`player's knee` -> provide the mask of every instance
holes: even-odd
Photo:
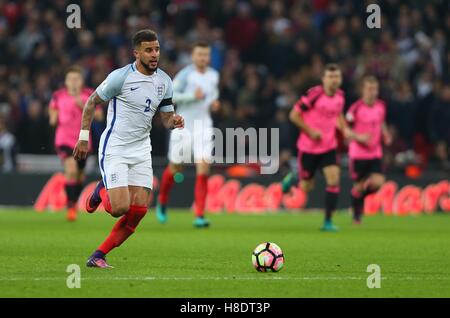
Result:
[[[353,185],[352,190],[357,192],[359,193],[363,192],[364,188],[364,183],[362,182],[355,182]]]
[[[84,183],[86,179],[86,176],[84,172],[82,171],[78,171],[77,176],[77,180],[82,183]]]
[[[78,176],[76,172],[69,171],[66,171],[65,176],[66,180],[69,181],[78,181],[79,177],[78,179]]]
[[[338,188],[340,187],[339,180],[330,180],[330,181],[325,184],[327,184],[327,188]]]
[[[125,214],[129,211],[129,205],[123,204],[113,205],[112,208],[111,215],[115,217],[119,217]]]
[[[204,167],[200,168],[198,168],[196,174],[201,176],[202,175],[209,175],[209,169],[207,166],[206,168]]]
[[[180,164],[173,164],[172,162],[169,166],[170,169],[173,174],[180,172],[184,171],[183,170],[183,166]]]
[[[385,180],[385,178],[383,177],[376,177],[378,178],[374,178],[371,183],[371,187],[376,190],[377,190],[384,184]]]
[[[305,192],[311,192],[314,188],[314,182],[311,180],[302,180],[300,183],[300,185],[301,189]]]
[[[339,173],[335,173],[328,175],[326,179],[327,186],[339,186]]]
[[[209,173],[210,167],[209,163],[203,161],[199,163],[198,163],[196,167],[197,176],[198,175],[208,175]]]
[[[74,181],[78,179],[78,174],[79,176],[76,166],[69,164],[65,166],[64,173],[65,177],[70,180],[74,180]]]

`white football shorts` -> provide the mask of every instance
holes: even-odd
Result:
[[[102,176],[106,189],[109,189],[121,187],[136,186],[152,189],[153,179],[153,173],[151,157],[150,155],[145,155],[141,157],[127,157],[111,154],[103,155],[99,155],[99,163]]]

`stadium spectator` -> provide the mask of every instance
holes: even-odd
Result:
[[[382,96],[388,106],[389,123],[402,139],[391,150],[407,147],[414,153],[417,136],[431,147],[437,147],[440,161],[445,160],[442,142],[437,141],[436,125],[427,124],[434,117],[431,108],[437,108],[443,97],[442,88],[435,83],[449,81],[450,53],[450,19],[444,13],[450,11],[450,2],[441,0],[417,1],[406,4],[400,0],[378,0],[382,11],[382,30],[366,28],[366,1],[316,0],[279,1],[257,0],[245,1],[229,0],[219,1],[171,0],[150,2],[81,0],[82,29],[73,31],[65,26],[66,7],[71,1],[0,1],[0,76],[7,84],[0,83],[0,108],[8,110],[7,120],[13,133],[17,138],[20,151],[51,152],[51,149],[32,149],[25,137],[30,128],[21,131],[24,122],[29,121],[29,106],[35,102],[48,106],[50,92],[62,86],[64,69],[73,64],[80,64],[85,70],[86,85],[96,87],[108,72],[131,61],[132,55],[127,46],[131,34],[139,28],[151,27],[161,35],[161,44],[164,55],[161,64],[172,76],[188,62],[191,42],[197,39],[209,41],[212,46],[212,66],[221,72],[220,95],[224,105],[223,113],[214,117],[217,128],[242,124],[260,127],[269,127],[274,124],[284,126],[279,108],[290,107],[289,103],[301,95],[306,88],[318,83],[323,65],[329,62],[340,63],[344,76],[343,88],[346,92],[348,107],[356,98],[359,78],[370,72],[380,79]],[[154,153],[164,153],[163,146],[167,137],[165,132],[156,129],[152,137],[155,141]],[[39,117],[45,116],[46,110],[40,106]],[[295,154],[295,142],[290,142],[291,152]],[[40,122],[32,119],[33,126]]]
[[[18,139],[20,147],[20,152],[31,154],[47,154],[54,148],[50,146],[50,127],[47,119],[43,112],[42,103],[38,100],[32,100],[28,106],[26,114],[18,125]]]
[[[8,130],[6,126],[5,118],[0,115],[0,171],[5,172],[12,172],[15,168],[15,138]]]
[[[439,96],[431,106],[431,109],[429,114],[428,123],[431,138],[435,146],[436,155],[444,169],[450,170],[449,154],[450,138],[450,84],[446,84],[443,88]]]

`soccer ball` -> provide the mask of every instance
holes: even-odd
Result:
[[[265,242],[258,245],[254,250],[252,254],[252,261],[253,265],[257,271],[264,272],[270,271],[274,272],[278,272],[283,268],[284,264],[284,257],[283,253],[281,249],[277,244],[269,242]]]

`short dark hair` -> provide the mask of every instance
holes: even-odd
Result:
[[[362,77],[361,82],[363,84],[367,83],[365,82],[373,83],[377,83],[379,82],[376,76],[372,75],[366,75]]]
[[[322,76],[323,75],[324,75],[326,71],[341,71],[341,69],[339,65],[335,63],[329,63],[327,64],[326,64],[324,68]]]
[[[67,68],[65,73],[66,75],[70,73],[77,73],[82,74],[83,72],[82,68],[80,67],[82,66],[77,65],[73,65]]]
[[[195,42],[192,46],[192,50],[198,47],[203,48],[209,48],[210,46],[208,42],[204,41],[199,41]]]
[[[132,39],[133,48],[138,46],[143,42],[150,42],[157,41],[158,39],[157,33],[152,30],[148,29],[144,29],[135,33]]]

